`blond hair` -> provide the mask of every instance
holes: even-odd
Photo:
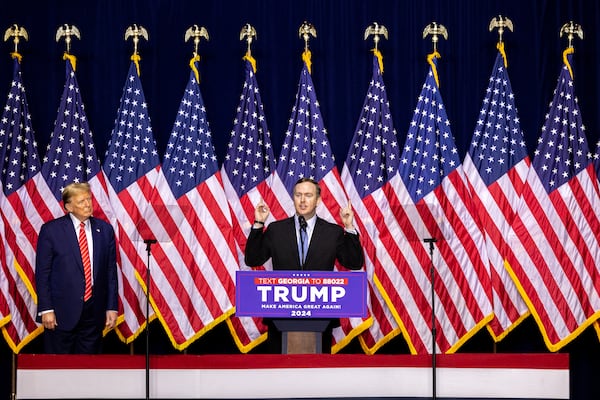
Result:
[[[90,194],[91,190],[89,183],[85,182],[76,182],[66,185],[62,192],[62,200],[65,205],[70,202],[71,198],[77,194],[84,192]]]

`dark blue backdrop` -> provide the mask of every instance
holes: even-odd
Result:
[[[561,26],[572,19],[584,28],[585,41],[575,40],[574,70],[576,90],[592,147],[597,142],[600,119],[597,100],[600,90],[597,67],[599,59],[596,27],[600,25],[600,5],[590,0],[510,0],[496,1],[466,0],[396,1],[370,0],[290,0],[218,1],[153,0],[45,1],[5,1],[0,10],[1,31],[16,23],[25,27],[31,39],[21,42],[22,70],[36,136],[42,156],[50,137],[64,81],[63,42],[55,43],[57,26],[65,23],[77,25],[83,37],[72,44],[72,53],[78,58],[77,77],[99,155],[103,161],[133,49],[132,43],[123,41],[125,29],[135,23],[146,27],[150,41],[140,43],[141,77],[159,150],[164,151],[188,76],[193,44],[183,42],[185,30],[195,23],[207,28],[211,41],[201,41],[201,87],[219,161],[223,159],[242,85],[245,42],[240,42],[239,33],[244,23],[252,23],[259,34],[252,51],[258,63],[257,75],[276,155],[280,149],[299,80],[303,42],[298,36],[298,28],[305,19],[316,26],[318,37],[311,40],[314,85],[339,167],[345,159],[370,78],[372,40],[363,41],[364,29],[375,21],[386,26],[391,36],[380,43],[385,69],[384,78],[399,142],[403,142],[427,68],[426,56],[432,49],[431,41],[422,39],[423,28],[433,20],[446,26],[450,37],[438,45],[442,58],[438,64],[442,94],[461,155],[465,155],[495,57],[497,34],[487,31],[491,18],[500,14],[512,19],[516,31],[504,34],[511,81],[529,148],[532,152],[557,80],[566,38],[558,38]],[[600,345],[594,331],[589,329],[563,351],[571,352],[573,399],[600,398],[598,385],[592,385],[600,370]],[[484,332],[469,341],[462,351],[546,351],[535,325],[529,320],[495,347]],[[189,352],[236,352],[227,331],[220,326],[191,345]],[[0,64],[0,103],[4,103],[13,68],[8,54],[13,49],[12,42],[1,45],[6,58]],[[0,388],[9,388],[10,350],[1,342]],[[169,345],[157,325],[153,338],[153,352],[170,352]],[[109,337],[106,350],[121,352],[130,350]],[[403,344],[391,342],[382,352],[407,352]],[[36,341],[23,350],[29,353],[38,350]],[[145,350],[136,340],[134,352]],[[0,398],[9,398],[7,391],[0,393]]]
[[[193,24],[206,26],[211,40],[201,42],[201,87],[218,155],[222,161],[243,81],[242,60],[247,45],[239,40],[240,28],[248,22],[255,26],[259,36],[253,45],[253,54],[259,63],[257,75],[276,154],[279,150],[296,91],[300,73],[303,42],[298,36],[298,28],[305,19],[316,27],[318,36],[310,42],[313,65],[313,78],[325,122],[339,166],[345,159],[370,78],[372,40],[363,41],[364,28],[376,21],[388,28],[390,36],[380,44],[385,66],[384,76],[399,141],[403,141],[427,69],[426,56],[432,49],[431,39],[422,39],[423,28],[433,21],[443,24],[449,31],[448,41],[441,40],[439,70],[441,89],[459,149],[464,153],[472,134],[496,53],[497,34],[487,31],[491,18],[499,14],[507,16],[514,22],[515,31],[504,35],[511,79],[523,128],[532,151],[556,83],[566,39],[559,36],[560,27],[571,19],[583,26],[585,41],[575,40],[574,66],[576,90],[590,139],[595,143],[600,116],[595,113],[600,85],[597,75],[598,54],[595,28],[600,20],[600,5],[584,0],[561,1],[533,0],[478,1],[474,0],[450,1],[312,0],[299,2],[266,0],[242,1],[111,0],[76,2],[60,1],[36,2],[24,0],[3,5],[0,15],[0,30],[15,22],[26,27],[31,39],[20,44],[23,74],[37,139],[42,147],[48,142],[64,81],[63,41],[56,43],[55,34],[59,24],[75,24],[81,32],[81,40],[74,39],[71,52],[78,58],[77,76],[101,160],[108,142],[133,49],[131,41],[123,41],[125,29],[136,22],[149,32],[149,41],[140,43],[141,77],[159,150],[164,150],[188,77],[193,44],[184,42],[184,32]],[[8,56],[13,43],[4,43],[5,61],[0,63],[0,82],[7,90],[13,68]]]

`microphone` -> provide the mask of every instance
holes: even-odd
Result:
[[[146,244],[146,251],[147,251],[149,255],[151,251],[151,245],[157,243],[157,240],[153,238],[149,238],[151,239],[144,239],[144,243]],[[148,267],[149,269],[149,265],[148,263]]]
[[[299,226],[300,224],[300,229],[306,231],[307,227],[307,223],[304,217],[304,216],[299,215],[301,216],[298,216]]]

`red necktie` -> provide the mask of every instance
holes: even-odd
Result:
[[[92,294],[91,264],[90,259],[87,240],[85,232],[85,225],[82,221],[80,225],[79,236],[79,244],[84,270],[85,285],[84,300],[85,301],[89,300]]]

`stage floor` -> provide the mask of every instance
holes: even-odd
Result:
[[[149,399],[205,399],[370,398],[423,399],[432,397],[433,382],[432,357],[404,355],[239,355],[185,355],[151,356],[149,374]],[[454,354],[436,356],[436,394],[438,398],[451,399],[569,399],[569,354]],[[144,356],[113,355],[81,356],[37,355],[21,354],[17,361],[16,399],[121,399],[146,398],[146,361]]]

